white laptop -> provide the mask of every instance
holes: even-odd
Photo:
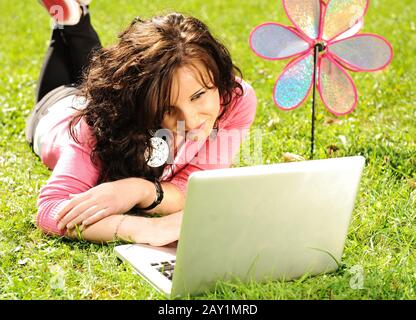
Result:
[[[199,294],[213,288],[218,281],[255,281],[290,280],[306,274],[315,275],[336,270],[341,259],[358,187],[365,161],[362,156],[351,157],[203,171],[192,173],[189,178],[187,195],[178,247],[155,247],[138,244],[119,245],[115,247],[116,255],[124,261],[130,263],[139,274],[158,290],[172,298]]]

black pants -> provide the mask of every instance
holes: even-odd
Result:
[[[53,30],[50,43],[41,71],[38,83],[36,97],[36,104],[26,120],[25,136],[28,143],[33,147],[33,139],[35,131],[40,119],[47,113],[49,108],[60,100],[70,95],[78,93],[76,86],[80,83],[83,70],[87,67],[93,51],[102,47],[98,36],[91,24],[89,14],[83,16],[78,24],[73,26],[66,26],[62,29],[57,28]]]
[[[72,26],[65,26],[61,29],[57,28],[53,30],[51,39],[41,71],[38,83],[36,98],[37,103],[48,93],[59,86],[66,85],[76,86],[81,80],[82,73],[85,67],[87,67],[89,60],[93,51],[102,47],[98,36],[91,24],[90,15],[82,16],[79,24]]]

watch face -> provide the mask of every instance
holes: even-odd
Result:
[[[169,156],[169,147],[167,142],[161,138],[159,137],[152,137],[150,140],[153,149],[151,153],[152,154],[150,158],[149,157],[149,152],[147,149],[145,152],[145,159],[147,160],[147,164],[151,167],[159,167],[163,165],[167,160]]]

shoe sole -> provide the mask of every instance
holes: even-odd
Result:
[[[38,0],[46,9],[52,18],[60,24],[65,24],[72,25],[77,23],[81,16],[75,17],[74,10],[74,6],[70,6],[68,3],[68,0]],[[78,2],[75,2],[77,5],[78,7]]]

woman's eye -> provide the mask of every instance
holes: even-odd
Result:
[[[206,93],[207,92],[202,92],[192,98],[191,101],[193,101],[199,99],[202,95]]]

